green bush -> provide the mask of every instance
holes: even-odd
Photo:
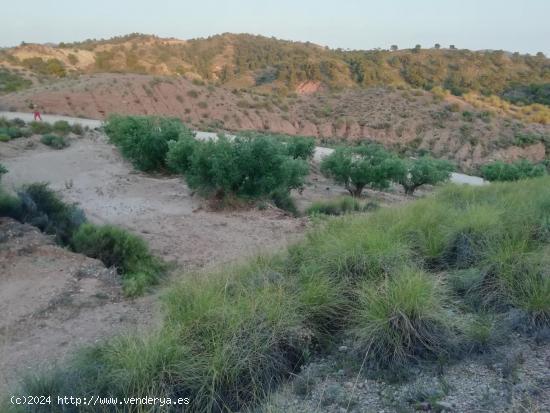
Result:
[[[101,260],[108,267],[115,267],[122,276],[125,293],[130,296],[141,295],[147,287],[157,284],[164,271],[162,263],[151,255],[146,243],[140,238],[122,229],[112,226],[96,226],[92,224],[83,224],[73,236],[71,240],[71,245],[74,250],[87,256]]]
[[[339,147],[331,154],[324,158],[321,164],[321,171],[326,175],[333,178],[336,182],[345,186],[352,196],[359,197],[363,191],[364,187],[368,185],[377,189],[384,189],[389,187],[391,181],[397,181],[404,173],[405,167],[400,159],[388,152],[382,146],[372,144],[371,145],[354,147]]]
[[[105,126],[105,130],[111,142],[118,146],[123,156],[130,160],[137,169],[148,172],[165,170],[166,166],[166,158],[170,141],[176,141],[181,137],[192,137],[193,133],[177,119],[148,116],[124,116],[114,115],[109,117]]]
[[[393,366],[400,366],[409,359],[416,356],[425,356],[429,354],[438,354],[447,349],[452,328],[445,316],[445,292],[433,277],[420,271],[405,270],[399,272],[381,283],[364,282],[359,293],[359,303],[356,316],[354,332],[359,346],[364,352],[370,351],[377,362],[382,365]]]
[[[0,135],[3,135],[9,137],[9,139],[14,139],[22,137],[24,133],[23,130],[16,126],[9,126],[7,127],[0,127]]]
[[[41,141],[43,144],[51,147],[55,149],[61,149],[65,148],[69,146],[68,142],[63,137],[52,134],[42,135]]]
[[[34,134],[47,134],[52,132],[53,130],[52,125],[46,122],[42,122],[34,121],[29,123],[29,125],[31,129]]]
[[[527,160],[520,160],[513,163],[506,163],[498,161],[485,165],[481,167],[481,173],[484,178],[490,181],[513,181],[542,176],[546,174],[546,168],[542,165],[536,165]]]
[[[10,217],[15,219],[19,219],[21,215],[21,202],[19,198],[8,193],[0,186],[0,217]]]
[[[9,142],[11,139],[8,135],[0,134],[0,142]]]
[[[434,185],[438,183],[447,181],[450,178],[451,172],[455,169],[449,161],[435,159],[428,157],[422,157],[418,159],[406,161],[405,165],[406,165],[402,175],[398,178],[398,182],[404,187],[406,194],[412,195],[416,189],[423,185]]]
[[[299,159],[308,160],[312,158],[314,154],[315,150],[315,141],[313,138],[299,137],[291,137],[286,140],[287,149],[289,155],[295,159]]]
[[[53,126],[52,124],[53,131],[58,133],[64,136],[71,132],[71,126],[68,122],[63,120],[59,120],[59,121],[54,122]]]
[[[168,142],[168,151],[166,157],[166,164],[170,172],[180,174],[185,174],[188,170],[191,164],[191,157],[198,144],[194,137],[190,136],[189,137],[183,136],[179,140]]]
[[[269,196],[275,192],[280,191],[287,192],[293,189],[301,187],[308,172],[308,167],[305,161],[289,157],[285,145],[277,140],[270,137],[237,137],[232,141],[222,136],[216,140],[201,142],[197,142],[192,154],[188,159],[189,165],[185,174],[186,180],[191,188],[195,188],[208,193],[212,193],[221,198],[231,194],[238,196],[256,198]]]
[[[76,231],[86,219],[83,211],[73,204],[71,205],[64,203],[55,192],[50,189],[46,183],[36,183],[28,185],[22,187],[18,192],[21,203],[21,215],[19,219],[37,227],[42,231],[55,236],[57,241],[62,244],[67,245]]]

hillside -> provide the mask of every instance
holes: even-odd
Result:
[[[46,112],[101,119],[112,113],[135,114],[155,114],[176,116],[202,130],[251,130],[317,137],[322,144],[334,144],[342,140],[355,141],[377,141],[404,154],[430,152],[437,156],[454,159],[465,171],[490,159],[511,160],[522,156],[539,162],[547,156],[550,126],[523,122],[487,109],[482,106],[478,108],[461,98],[450,96],[441,97],[422,90],[401,90],[393,87],[357,88],[341,91],[298,95],[284,98],[197,84],[187,79],[144,75],[97,74],[62,80],[53,84],[36,86],[28,90],[0,97],[0,105],[5,110],[10,109],[27,111],[30,103],[36,104]]]
[[[106,40],[91,40],[75,43],[62,43],[57,46],[26,44],[1,52],[0,60],[15,66],[25,67],[43,75],[52,74],[60,77],[73,73],[113,72],[164,75],[184,75],[188,77],[230,86],[284,88],[292,90],[304,82],[319,82],[331,88],[400,84],[426,88],[441,86],[458,94],[472,90],[487,94],[504,92],[513,83],[542,83],[550,81],[550,61],[541,54],[532,56],[493,51],[476,52],[467,50],[432,48],[424,49],[351,51],[335,50],[309,43],[294,42],[244,34],[226,34],[206,38],[189,40],[165,39],[150,35],[134,34]]]
[[[198,128],[209,130],[249,130],[315,136],[325,143],[341,140],[375,140],[402,153],[414,154],[428,152],[457,161],[462,169],[468,169],[492,159],[511,160],[522,156],[538,162],[547,158],[550,130],[550,108],[547,104],[550,79],[550,61],[542,53],[533,56],[494,51],[477,52],[452,48],[354,51],[335,50],[308,43],[294,42],[244,34],[225,34],[194,40],[164,39],[150,35],[132,34],[110,39],[51,45],[23,44],[15,48],[0,50],[0,101],[2,109],[27,110],[30,104],[37,105],[47,112],[103,119],[111,113],[140,114],[156,114],[176,116]]]

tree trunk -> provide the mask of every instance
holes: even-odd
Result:
[[[404,185],[405,193],[407,195],[413,195],[414,191],[418,188],[418,186],[410,185],[412,186],[406,185]]]
[[[356,186],[350,191],[351,195],[355,198],[359,198],[361,195],[364,188],[364,185],[360,186]]]

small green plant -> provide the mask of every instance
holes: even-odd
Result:
[[[56,135],[52,134],[42,135],[41,141],[43,144],[51,147],[55,149],[63,149],[69,146],[68,142],[61,136]]]
[[[0,142],[9,142],[11,139],[8,135],[0,134]]]
[[[50,133],[54,130],[53,129],[52,125],[46,122],[40,122],[34,121],[29,124],[29,125],[31,129],[34,134],[46,134]]]
[[[405,270],[379,283],[370,280],[364,283],[359,294],[359,307],[357,311],[355,332],[358,345],[365,351],[369,350],[372,356],[379,364],[393,367],[401,365],[415,356],[440,353],[444,350],[450,330],[449,324],[445,317],[445,292],[434,278],[418,270]]]
[[[53,131],[64,136],[68,134],[71,130],[71,126],[68,122],[63,120],[60,120],[53,123],[52,127]]]
[[[47,184],[43,183],[36,183],[24,186],[18,191],[18,195],[21,202],[21,215],[19,219],[37,227],[44,232],[54,235],[59,243],[67,245],[75,232],[86,219],[82,210],[73,204],[67,204],[62,201],[56,193],[49,188]]]
[[[142,295],[148,286],[157,284],[164,271],[164,267],[160,261],[151,255],[146,243],[140,238],[122,229],[112,226],[96,226],[92,224],[83,224],[74,235],[71,240],[71,245],[74,250],[87,256],[101,260],[107,267],[115,267],[122,276],[125,293],[130,296]]]
[[[21,202],[19,198],[8,193],[0,186],[0,217],[10,217],[15,219],[19,219],[21,215]]]

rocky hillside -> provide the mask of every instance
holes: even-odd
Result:
[[[275,89],[281,93],[298,88],[305,82],[318,82],[321,87],[338,88],[395,84],[402,84],[429,89],[438,85],[458,94],[473,90],[487,94],[499,94],[515,84],[550,82],[550,61],[541,53],[534,56],[507,53],[502,51],[486,51],[478,52],[437,46],[427,49],[418,46],[414,49],[398,50],[396,45],[390,50],[346,51],[339,49],[331,49],[310,43],[294,42],[244,34],[226,34],[191,40],[165,39],[149,35],[135,34],[104,40],[93,40],[55,45],[22,44],[18,47],[3,50],[0,54],[0,62],[13,67],[27,68],[39,75],[51,75],[62,77],[71,74],[106,72],[164,75],[184,75],[189,78],[235,87],[254,87],[266,90]]]
[[[202,130],[258,130],[273,133],[314,136],[323,144],[334,144],[342,140],[355,141],[378,141],[393,149],[405,154],[431,153],[436,156],[453,159],[465,170],[491,159],[511,160],[521,156],[537,161],[546,159],[550,137],[550,126],[520,121],[481,106],[477,107],[462,98],[449,95],[442,96],[418,89],[401,89],[393,87],[354,88],[336,92],[321,92],[285,97],[204,85],[183,78],[157,77],[146,75],[96,74],[67,79],[48,85],[40,85],[24,91],[0,97],[0,109],[26,111],[31,103],[39,106],[46,112],[102,119],[112,113],[135,114],[151,114],[176,116]]]
[[[464,170],[489,160],[524,157],[537,161],[547,158],[550,133],[550,108],[547,104],[550,79],[550,61],[542,54],[532,56],[493,51],[476,52],[453,48],[425,48],[360,51],[335,50],[308,43],[293,42],[243,34],[226,34],[195,40],[164,39],[149,35],[133,34],[111,39],[49,45],[23,44],[15,48],[0,50],[0,110],[27,110],[32,103],[47,112],[103,119],[111,113],[171,115],[205,130],[250,130],[314,136],[327,143],[342,139],[379,141],[400,152],[414,154],[426,152],[456,160]]]

